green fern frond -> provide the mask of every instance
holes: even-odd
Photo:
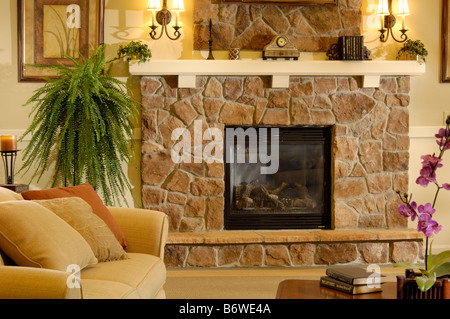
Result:
[[[100,191],[107,205],[113,205],[126,196],[126,190],[131,190],[131,186],[121,166],[122,161],[129,162],[132,156],[128,150],[134,148],[133,133],[133,121],[137,119],[138,107],[126,93],[126,84],[112,77],[105,72],[107,60],[105,56],[105,45],[96,49],[90,57],[78,59],[71,57],[66,57],[73,63],[72,67],[60,64],[49,67],[57,72],[58,78],[48,80],[44,86],[36,90],[24,106],[33,105],[31,112],[33,120],[23,136],[31,134],[31,141],[24,150],[24,171],[35,169],[31,179],[40,178],[54,164],[54,173],[51,187],[62,185],[70,186],[87,182]]]

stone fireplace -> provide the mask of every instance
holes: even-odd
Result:
[[[360,263],[388,263],[420,260],[422,238],[417,231],[406,229],[407,223],[397,212],[398,201],[395,190],[408,188],[409,142],[409,104],[410,76],[424,73],[423,67],[414,62],[373,61],[355,62],[329,61],[269,62],[247,61],[166,61],[162,60],[129,67],[132,74],[141,76],[141,91],[144,110],[142,116],[142,196],[144,208],[166,212],[170,220],[170,232],[165,255],[167,267],[297,266]],[[258,183],[259,196],[246,197],[240,208],[254,209],[257,201],[261,211],[242,229],[231,229],[225,219],[229,196],[238,188],[231,188],[226,172],[231,169],[223,163],[205,161],[198,156],[207,146],[207,142],[192,141],[189,161],[175,162],[171,156],[180,141],[180,136],[173,138],[174,129],[183,128],[193,140],[200,129],[200,137],[210,129],[220,130],[223,137],[228,127],[272,127],[291,129],[302,127],[328,127],[331,131],[329,168],[330,188],[315,200],[316,206],[326,206],[329,215],[328,224],[318,224],[310,228],[289,227],[285,224],[277,229],[256,225],[263,218],[261,210],[271,210],[274,202],[262,204],[261,191],[272,199],[279,199],[283,182],[269,186]],[[193,48],[197,50],[208,50],[209,20],[213,23],[213,50],[227,50],[231,47],[260,51],[275,35],[285,34],[300,51],[324,52],[342,35],[360,35],[361,0],[340,0],[336,6],[283,6],[222,4],[207,0],[195,0]],[[301,177],[298,173],[284,182],[292,187]],[[305,199],[296,192],[294,199]]]
[[[316,77],[291,76],[288,88],[272,88],[268,76],[197,76],[196,88],[178,88],[175,76],[144,76],[141,80],[142,101],[145,109],[142,118],[142,159],[143,203],[145,208],[166,212],[170,219],[170,233],[166,253],[166,263],[173,267],[239,265],[243,266],[288,265],[313,265],[356,262],[371,263],[386,263],[403,260],[415,260],[419,255],[421,237],[417,232],[405,229],[407,223],[397,212],[398,201],[394,189],[407,189],[408,181],[409,137],[408,113],[410,76],[391,76],[381,77],[379,88],[362,88],[360,78],[347,76]],[[331,230],[266,230],[228,231],[224,226],[225,192],[225,165],[221,163],[209,163],[196,161],[176,163],[171,159],[171,150],[178,141],[172,139],[172,131],[183,126],[194,136],[194,122],[202,122],[202,133],[209,128],[218,128],[223,134],[226,126],[268,126],[287,127],[310,126],[314,127],[329,126],[334,130],[331,145],[332,159]]]
[[[170,230],[183,232],[224,230],[223,220],[225,185],[225,165],[221,163],[190,162],[173,163],[170,151],[177,141],[172,140],[173,129],[184,127],[191,131],[194,138],[194,121],[201,121],[203,131],[209,127],[219,128],[223,133],[226,125],[299,126],[332,126],[334,131],[332,144],[333,162],[333,225],[337,228],[381,228],[406,226],[403,219],[399,218],[395,208],[396,198],[395,189],[406,189],[408,184],[409,136],[409,113],[407,107],[409,103],[409,77],[383,77],[379,88],[361,88],[356,77],[292,77],[289,89],[272,89],[266,77],[205,77],[198,77],[198,87],[189,89],[178,88],[175,79],[170,77],[143,77],[141,81],[142,101],[145,109],[142,122],[142,153],[143,205],[147,208],[157,208],[168,213],[170,217]]]

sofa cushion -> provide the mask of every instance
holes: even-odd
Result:
[[[123,249],[114,235],[104,221],[94,214],[91,206],[85,201],[78,197],[66,197],[47,200],[36,200],[35,202],[47,208],[61,218],[81,234],[86,241],[87,241],[99,262],[103,262],[108,261],[127,258],[127,254]]]
[[[135,288],[119,282],[91,279],[81,279],[82,295],[83,299],[138,299],[140,298]]]
[[[23,200],[22,196],[19,194],[6,188],[2,187],[0,187],[0,202],[16,200]],[[0,266],[6,265],[5,264],[4,257],[0,249]]]
[[[88,265],[98,263],[89,245],[83,237],[68,224],[49,210],[42,206],[34,202],[20,200],[22,201],[12,201],[0,203],[0,249],[18,265],[66,271],[68,266],[72,264],[76,264],[82,269]]]
[[[0,187],[0,202],[16,200],[23,200],[23,197],[19,194],[13,191],[3,187]]]
[[[17,264],[0,249],[0,267],[1,265],[10,266],[17,266]]]
[[[128,259],[104,263],[100,263],[84,268],[81,273],[81,280],[92,279],[119,282],[135,289],[141,298],[147,299],[154,298],[163,287],[166,277],[166,269],[163,261],[161,258],[146,254],[134,253],[128,253]]]
[[[126,243],[125,236],[117,223],[94,189],[89,183],[79,185],[70,187],[64,187],[41,190],[37,190],[25,191],[21,193],[22,197],[27,200],[37,200],[58,198],[67,197],[79,197],[85,200],[92,208],[95,214],[101,218],[108,226],[114,234],[124,249],[126,249]]]

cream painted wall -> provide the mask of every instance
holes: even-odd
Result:
[[[412,14],[406,18],[406,22],[409,38],[422,41],[429,52],[426,65],[426,73],[419,77],[412,77],[411,84],[410,125],[413,127],[420,126],[439,126],[443,125],[443,112],[450,113],[450,84],[439,82],[440,74],[440,54],[441,0],[432,0],[428,1],[416,0],[409,0],[408,3]],[[363,21],[361,26],[362,32],[365,38],[365,44],[372,52],[371,58],[376,59],[383,59],[394,60],[401,45],[394,42],[391,38],[385,45],[378,40],[379,34],[378,29],[380,24],[378,19],[374,14],[378,0],[363,0],[362,12],[363,14]],[[393,8],[397,6],[398,0],[393,0]],[[396,26],[397,30],[401,25],[399,21]]]
[[[424,75],[411,78],[410,126],[411,130],[410,190],[418,202],[431,200],[426,192],[414,182],[420,168],[420,155],[434,151],[434,140],[431,132],[435,132],[443,123],[443,112],[450,113],[450,84],[439,83],[440,69],[440,36],[441,0],[408,0],[412,15],[407,17],[408,35],[414,39],[421,39],[428,49],[427,70]],[[152,41],[148,34],[149,13],[145,9],[147,0],[106,0],[105,29],[105,42],[108,46],[107,51],[108,56],[114,56],[118,46],[131,40],[140,40],[149,44],[153,54],[153,59],[201,59],[205,52],[193,52],[193,1],[185,0],[186,11],[180,15],[183,26],[181,39],[175,42],[164,39]],[[30,107],[21,107],[41,84],[17,83],[17,0],[1,0],[0,21],[0,68],[2,76],[0,78],[0,134],[21,134],[30,123],[29,115]],[[366,45],[372,52],[372,58],[393,60],[400,46],[391,40],[386,44],[381,44],[378,40],[378,31],[379,23],[374,15],[378,0],[362,0],[363,21],[361,26]],[[435,246],[450,248],[450,216],[450,212],[446,212],[450,206],[450,194],[442,193],[439,202],[439,220],[444,226],[444,231],[436,237]],[[134,97],[139,101],[139,78],[128,77],[126,65],[122,63],[116,63],[113,71],[115,76],[122,77],[129,83]],[[123,167],[127,169],[131,181],[135,188],[134,194],[140,199],[140,174],[131,166]],[[324,59],[324,54],[302,54],[302,59]],[[44,181],[32,183],[32,188],[46,188],[49,182]],[[257,58],[261,53],[241,52],[242,57]],[[29,176],[16,176],[16,182],[29,183]],[[227,58],[226,52],[215,52],[216,59]],[[135,138],[139,141],[140,133],[138,124]],[[135,163],[139,165],[139,143]],[[450,172],[443,170],[441,175],[450,177]],[[4,180],[2,168],[0,174],[0,181]],[[395,9],[397,0],[393,0]],[[21,161],[17,163],[20,168]]]
[[[415,183],[421,168],[421,162],[420,155],[438,153],[438,150],[434,136],[443,125],[444,113],[450,114],[450,83],[440,83],[440,63],[441,43],[440,39],[441,19],[441,0],[408,0],[409,5],[412,15],[407,17],[406,22],[409,37],[414,40],[420,39],[425,45],[429,53],[426,64],[426,72],[423,76],[411,77],[411,100],[409,108],[410,114],[410,172],[409,191],[418,204],[424,204],[433,200],[436,187],[431,186],[424,188]],[[362,32],[365,37],[366,46],[372,51],[372,58],[394,60],[401,45],[391,40],[382,45],[378,40],[380,22],[374,15],[378,0],[363,0],[362,13],[363,13]],[[443,225],[444,231],[435,236],[433,248],[435,252],[450,248],[450,193],[442,189],[437,202],[435,217],[438,222]],[[438,181],[442,183],[450,181],[450,157],[447,153],[444,157],[444,167],[438,171]],[[397,7],[397,0],[393,0],[393,8]],[[413,228],[417,226],[416,222],[408,224]],[[397,29],[402,25],[397,23]]]
[[[406,21],[409,37],[414,40],[420,39],[425,45],[429,53],[426,64],[426,72],[423,76],[411,77],[410,128],[410,172],[409,191],[418,205],[433,201],[435,188],[431,186],[424,188],[415,183],[421,168],[421,162],[420,155],[437,153],[438,151],[434,136],[443,125],[444,112],[450,114],[450,83],[440,83],[440,63],[441,43],[440,39],[441,19],[441,0],[424,1],[420,0],[408,0],[412,15],[407,17]],[[391,40],[382,45],[377,39],[380,33],[376,31],[379,27],[379,20],[374,17],[377,1],[373,0],[363,0],[362,12],[363,16],[362,30],[367,47],[373,52],[372,58],[394,60],[401,45]],[[436,206],[435,218],[445,229],[434,238],[434,252],[450,248],[450,193],[444,190],[440,194]],[[450,181],[450,162],[450,158],[448,154],[444,157],[444,167],[438,171],[438,181],[442,183]],[[413,228],[417,227],[417,222],[410,222],[409,226]],[[396,7],[397,0],[394,0],[393,7]],[[376,28],[372,27],[376,23]]]

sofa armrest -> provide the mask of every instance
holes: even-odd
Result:
[[[157,211],[135,208],[113,207],[107,207],[119,225],[125,235],[127,246],[127,251],[135,253],[145,253],[164,258],[164,249],[166,244],[168,233],[168,219],[167,215],[161,212]]]
[[[0,266],[0,299],[81,299],[82,293],[80,288],[69,288],[67,282],[71,273],[61,271],[37,268],[16,266]]]

